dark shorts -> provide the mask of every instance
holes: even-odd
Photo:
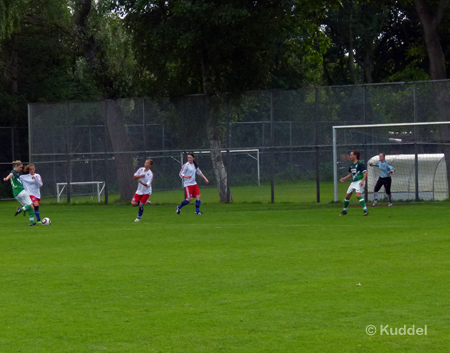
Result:
[[[374,192],[378,192],[381,188],[383,185],[385,188],[386,194],[391,194],[391,185],[392,181],[391,177],[384,177],[386,178],[379,177],[374,189]]]

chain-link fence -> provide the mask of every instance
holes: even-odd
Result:
[[[194,151],[202,170],[214,186],[214,172],[210,152],[212,142],[221,151],[231,187],[269,183],[275,186],[299,182],[310,182],[316,190],[310,201],[332,200],[333,169],[332,128],[337,125],[396,123],[449,120],[449,81],[311,88],[283,91],[250,92],[238,97],[223,94],[210,101],[202,95],[156,101],[145,98],[110,101],[29,105],[30,160],[36,165],[36,170],[44,179],[43,196],[56,197],[56,183],[104,181],[106,194],[134,193],[133,173],[149,157],[154,160],[153,171],[155,175],[153,190],[167,190],[180,188],[181,182],[178,174],[183,162],[183,153]],[[379,137],[364,140],[342,140],[341,147],[346,150],[359,149],[366,161],[381,151],[388,154],[410,149],[400,147],[401,143]],[[444,152],[448,136],[432,141],[435,145],[433,151]],[[364,148],[369,141],[371,146],[370,151]],[[400,130],[385,133],[406,133]],[[324,186],[330,194],[323,194]],[[408,139],[402,139],[406,147]]]
[[[18,160],[28,159],[28,146],[27,142],[28,138],[28,128],[10,127],[0,127],[0,149],[3,153],[0,153],[0,175],[2,179],[9,174],[12,168],[11,161]],[[13,198],[10,183],[4,183],[3,180],[0,184],[0,199],[6,199]]]

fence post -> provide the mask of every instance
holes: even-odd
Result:
[[[104,168],[105,189],[104,187],[105,193],[105,204],[108,204],[108,176],[107,149],[108,130],[107,125],[108,114],[107,101],[105,100],[103,101],[104,107],[104,112],[105,116],[104,123]]]
[[[317,199],[317,203],[320,203],[320,150],[318,144],[319,146],[319,134],[318,130],[320,125],[319,122],[320,120],[318,96],[318,89],[316,86],[315,91],[315,112],[316,120],[315,118],[316,133],[315,140],[316,148],[315,146],[316,152],[316,181]]]
[[[274,170],[275,166],[274,153],[274,128],[273,123],[274,125],[273,114],[273,93],[271,90],[270,95],[270,145],[271,173],[271,203],[274,203]]]

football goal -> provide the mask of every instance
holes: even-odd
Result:
[[[350,151],[358,149],[361,153],[361,159],[365,164],[368,171],[368,179],[366,185],[366,196],[369,200],[373,200],[373,193],[374,187],[380,175],[379,168],[369,166],[370,163],[375,164],[379,161],[379,154],[384,153],[388,162],[395,168],[395,172],[392,176],[392,183],[391,190],[393,200],[443,200],[449,198],[447,167],[444,151],[448,146],[440,141],[450,127],[450,122],[433,122],[335,126],[333,128],[333,151],[334,201],[339,201],[338,186],[340,177],[347,175],[350,163],[349,156]],[[380,191],[380,198],[384,197],[384,187]]]
[[[61,198],[68,197],[69,186],[70,188],[70,197],[84,197],[88,200],[94,200],[94,198],[99,202],[101,202],[101,195],[104,191],[105,187],[105,181],[92,181],[90,182],[71,182],[68,187],[68,183],[56,183],[57,197],[57,202],[59,203],[61,202]]]

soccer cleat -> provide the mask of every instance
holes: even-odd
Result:
[[[377,201],[374,201],[373,206],[374,207],[378,206],[377,205]]]
[[[365,216],[369,215],[369,212],[366,210],[365,210],[363,215]]]
[[[176,208],[176,212],[179,216],[180,215],[180,211],[181,211],[179,207]]]
[[[36,226],[38,224],[36,223],[30,223],[30,226]]]
[[[133,222],[140,222],[140,219],[139,218],[135,218],[137,219]]]
[[[389,206],[393,206],[392,202],[391,204],[390,202],[388,205],[389,208]]]
[[[41,221],[37,221],[37,224],[42,224],[42,222]]]
[[[340,215],[338,216],[343,216],[347,215],[347,211],[342,211]]]
[[[21,208],[19,206],[16,211],[14,216],[16,216],[22,212]]]
[[[203,213],[199,211],[194,213],[197,215],[202,215]]]

